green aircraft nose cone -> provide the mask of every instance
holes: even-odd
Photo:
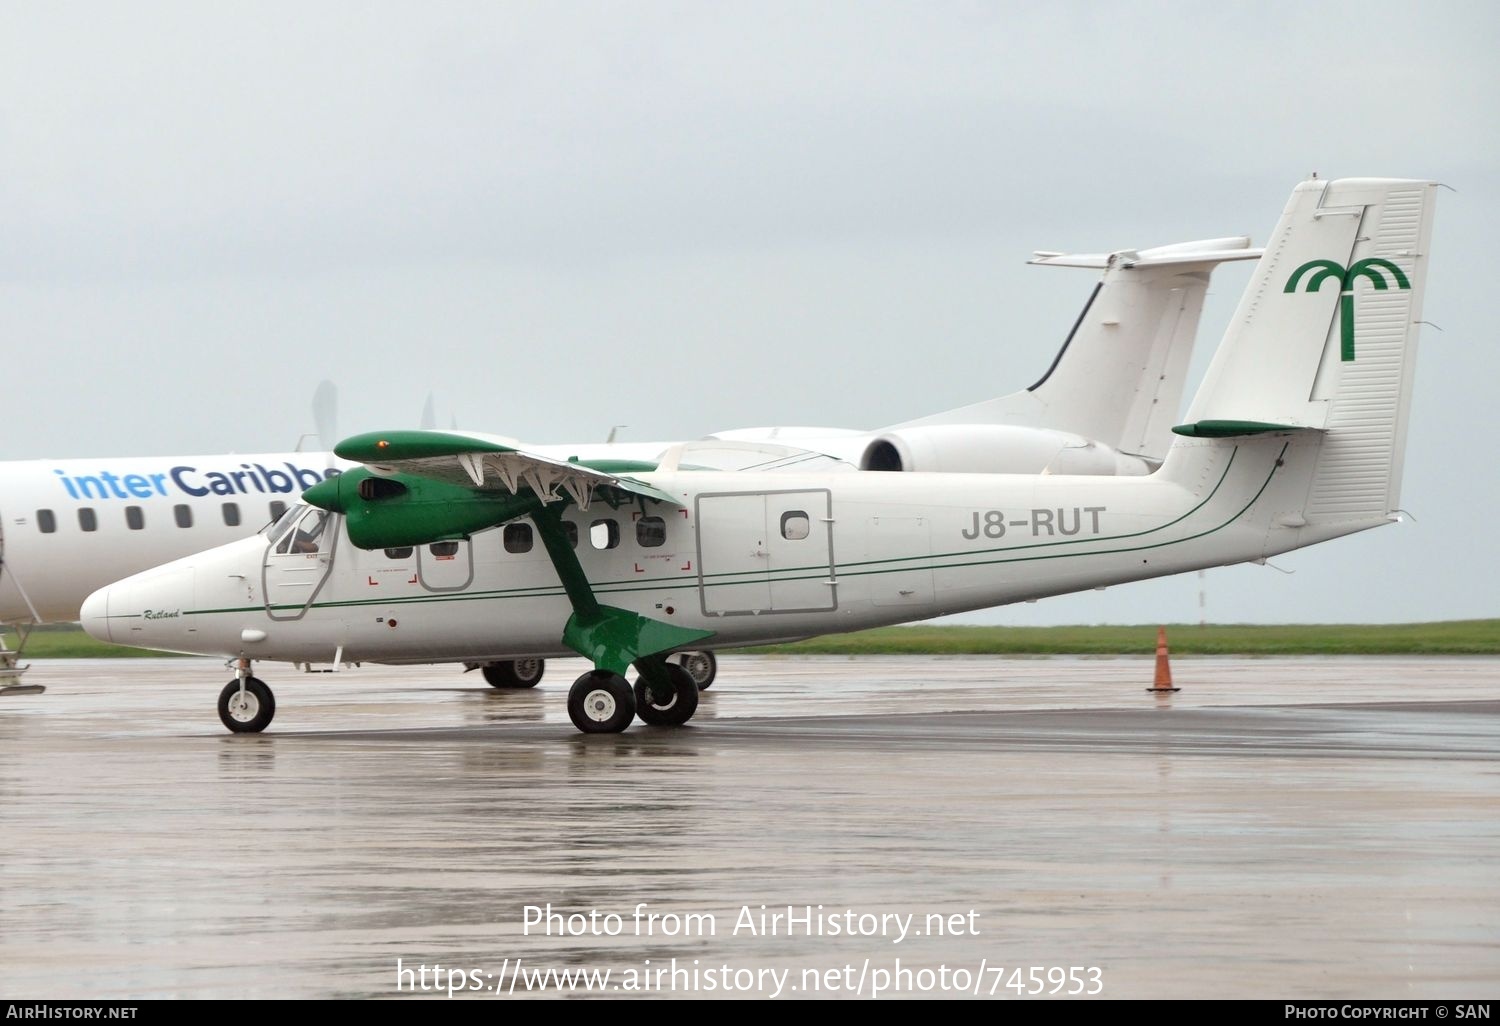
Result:
[[[334,513],[344,513],[343,503],[340,498],[339,478],[336,474],[305,490],[302,496],[304,502]]]

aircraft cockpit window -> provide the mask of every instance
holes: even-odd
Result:
[[[531,526],[525,523],[512,523],[505,526],[503,532],[503,544],[506,552],[516,554],[528,552],[533,548],[533,534]]]
[[[595,549],[602,550],[612,549],[618,547],[620,543],[620,533],[618,524],[614,519],[606,519],[594,520],[590,528],[590,542]]]
[[[808,514],[802,511],[789,511],[782,514],[780,522],[782,537],[788,540],[802,540],[808,538],[810,533],[810,520]]]
[[[38,509],[36,512],[36,518],[38,527],[41,533],[55,533],[57,525],[54,512],[50,509]]]
[[[300,516],[306,507],[298,506],[288,510],[284,503],[272,503],[273,507],[279,505],[283,508],[278,512],[273,509],[273,519],[263,532],[272,539],[279,539]]]
[[[193,517],[191,507],[185,504],[178,504],[174,506],[174,515],[177,526],[181,528],[191,528],[193,525]]]
[[[328,521],[328,511],[300,506],[293,508],[283,520],[291,519],[292,512],[300,514],[293,528],[286,531],[276,543],[275,550],[278,554],[304,554],[317,553],[320,549],[321,537]]]
[[[144,516],[143,507],[132,505],[125,508],[125,516],[127,527],[131,530],[140,530],[144,528]]]
[[[666,538],[665,520],[661,517],[649,516],[644,516],[636,521],[637,542],[642,548],[659,547],[665,544]]]
[[[288,509],[287,504],[280,500],[272,500],[269,505],[269,511],[271,522],[276,524]]]
[[[224,502],[221,507],[222,515],[225,526],[234,527],[239,526],[241,522],[241,512],[237,502]]]
[[[77,512],[80,529],[85,532],[91,532],[96,531],[98,526],[97,515],[94,509],[89,507],[80,507]]]

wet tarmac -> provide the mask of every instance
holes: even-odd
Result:
[[[1105,997],[1445,998],[1500,997],[1500,659],[1176,659],[1177,695],[1150,695],[1151,659],[726,657],[691,726],[585,738],[567,723],[562,697],[583,664],[558,661],[535,692],[498,692],[452,668],[365,668],[327,676],[266,667],[279,709],[267,734],[232,737],[218,724],[213,701],[229,673],[204,660],[45,661],[25,677],[47,693],[0,699],[0,997],[445,997],[451,982],[502,998],[586,993],[533,972],[609,969],[605,994],[838,996],[1017,995],[1017,990],[1102,990]]]

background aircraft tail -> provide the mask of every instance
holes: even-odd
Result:
[[[1183,435],[1162,472],[1186,482],[1193,461],[1177,459],[1205,438],[1237,443],[1260,435],[1289,439],[1285,472],[1265,502],[1274,508],[1268,551],[1280,551],[1387,522],[1398,507],[1406,433],[1431,234],[1435,184],[1417,180],[1377,179],[1313,180],[1297,185],[1183,424],[1173,430]]]
[[[1159,462],[1170,447],[1203,303],[1213,268],[1224,261],[1255,259],[1261,254],[1244,236],[1182,243],[1139,251],[1128,250],[1107,254],[1038,253],[1031,264],[1104,269],[1104,274],[1047,372],[1033,386],[1018,392],[891,426],[886,432],[945,425],[1013,425],[1067,432],[1100,442],[1120,452]]]

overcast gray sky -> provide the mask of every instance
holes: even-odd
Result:
[[[1031,249],[1106,250],[1241,233],[1263,242],[1294,183],[1307,175],[1432,177],[1460,190],[1440,195],[1425,316],[1445,330],[1424,334],[1402,502],[1418,519],[1277,559],[1283,569],[1237,568],[1208,574],[1208,616],[1221,621],[1392,621],[1500,615],[1495,337],[1480,312],[1493,295],[1497,215],[1500,9],[1489,3],[1088,3],[553,3],[9,3],[0,8],[0,336],[5,342],[5,458],[279,450],[313,429],[310,401],[319,378],[340,386],[340,432],[415,425],[430,391],[442,422],[544,442],[602,439],[614,423],[637,441],[773,423],[873,427],[1024,387],[1046,367],[1093,282],[1088,272],[1025,267]],[[1196,620],[1198,580],[1191,576],[1004,609],[988,619],[1016,623]],[[1240,266],[1220,270],[1200,329],[1196,382],[1249,274]]]

